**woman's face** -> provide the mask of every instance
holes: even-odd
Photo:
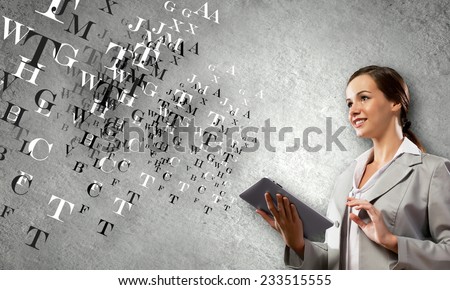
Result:
[[[358,137],[369,138],[378,138],[385,134],[390,127],[394,128],[395,116],[399,114],[401,108],[400,104],[395,105],[394,103],[387,100],[382,91],[380,91],[371,76],[367,75],[360,75],[352,80],[347,87],[346,92],[346,100],[349,111],[349,121],[355,130]]]

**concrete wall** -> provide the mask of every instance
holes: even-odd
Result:
[[[73,0],[61,15],[55,16],[62,24],[34,11],[47,12],[51,1],[1,1],[1,32],[8,18],[30,27],[36,32],[57,42],[69,44],[79,51],[75,58],[69,46],[62,47],[58,60],[64,64],[67,56],[77,59],[72,69],[57,63],[53,57],[53,45],[49,40],[38,61],[46,67],[37,74],[36,85],[29,82],[31,73],[26,71],[3,92],[0,103],[0,158],[0,257],[0,269],[283,269],[283,240],[238,195],[262,177],[268,176],[324,214],[335,177],[357,156],[371,146],[371,141],[357,138],[348,121],[344,92],[347,78],[360,67],[372,64],[392,67],[402,75],[409,85],[412,97],[410,113],[413,128],[428,152],[449,158],[450,135],[447,131],[450,83],[449,2],[443,1],[208,1],[206,12],[205,1],[172,1],[164,7],[165,1],[117,1],[109,10],[106,1],[81,1],[75,11]],[[232,136],[238,143],[227,156],[225,141],[221,152],[180,152],[172,145],[164,152],[125,152],[122,146],[113,157],[99,149],[109,143],[99,135],[107,121],[142,115],[142,120],[129,126],[143,129],[157,119],[148,110],[158,112],[163,101],[168,102],[170,111],[189,119],[204,130],[212,125],[216,113],[222,116],[218,127],[242,129],[251,126],[258,127],[257,144],[240,139],[239,132]],[[110,42],[134,47],[149,28],[145,25],[137,32],[131,32],[127,25],[136,25],[138,16],[149,21],[151,30],[164,23],[162,34],[168,33],[183,40],[183,56],[161,45],[158,65],[160,72],[167,69],[163,77],[150,76],[155,66],[149,63],[135,72],[147,74],[144,80],[157,86],[154,96],[138,87],[132,105],[121,104],[105,113],[105,118],[92,115],[81,125],[73,119],[74,106],[85,109],[87,116],[93,104],[94,89],[80,91],[83,70],[96,76],[98,71],[110,66],[117,50],[106,51]],[[0,76],[11,75],[18,71],[22,56],[29,59],[38,54],[39,35],[15,44],[12,36],[0,39]],[[318,127],[324,134],[310,134],[309,144],[323,146],[315,153],[304,146],[303,132],[310,127]],[[274,152],[267,149],[261,129],[268,120],[276,129],[270,140]],[[338,139],[343,145],[327,147],[327,119],[330,132],[343,130]],[[41,98],[54,104],[50,111],[38,111],[35,95],[44,88]],[[99,136],[91,150],[89,143],[79,144],[86,132]],[[176,98],[184,91],[192,96],[188,104],[176,107]],[[21,107],[19,123],[12,114],[6,116],[9,104]],[[286,148],[294,144],[294,137],[300,138],[300,149],[286,153]],[[282,127],[292,127],[292,132],[279,141],[278,134]],[[84,39],[81,27],[89,21],[94,22]],[[238,154],[235,150],[246,146],[258,149]],[[72,12],[78,16],[78,34],[74,35],[75,25]],[[131,82],[123,82],[117,87],[131,89]],[[21,172],[33,175],[32,183],[28,182]],[[123,68],[128,72],[137,67],[129,64]],[[117,139],[123,140],[124,132],[117,131]],[[103,170],[95,168],[103,157]],[[171,90],[181,90],[174,98]],[[196,146],[202,144],[197,133]],[[92,48],[98,51],[91,59]],[[103,184],[100,190],[92,183]],[[135,142],[130,150],[138,150]]]

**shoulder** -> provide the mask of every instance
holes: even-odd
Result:
[[[447,171],[450,171],[450,161],[446,158],[432,154],[428,153],[421,153],[422,157],[422,166],[427,168],[429,170],[434,172],[438,169],[447,169]]]
[[[438,179],[447,183],[450,183],[450,161],[446,158],[432,154],[426,153],[421,153],[422,160],[423,161],[415,166],[414,167],[417,175],[416,176],[421,179],[427,179],[434,180]]]

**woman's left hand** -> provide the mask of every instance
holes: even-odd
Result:
[[[390,232],[384,222],[383,217],[380,211],[374,207],[371,203],[366,200],[356,199],[352,197],[347,197],[347,206],[359,210],[363,209],[366,210],[371,220],[370,222],[366,223],[353,213],[350,213],[350,219],[357,224],[366,235],[369,239],[382,246],[398,254],[398,246],[397,237]]]

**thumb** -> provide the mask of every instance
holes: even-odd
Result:
[[[364,229],[367,224],[363,221],[358,216],[353,213],[350,213],[350,219],[354,222],[362,229]]]
[[[274,221],[273,218],[272,218],[265,212],[263,210],[257,209],[256,212],[273,228],[278,231],[278,229],[277,229]]]

